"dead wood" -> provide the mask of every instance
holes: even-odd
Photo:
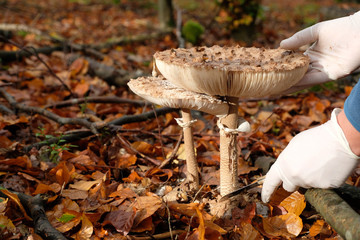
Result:
[[[29,214],[33,221],[35,233],[39,235],[44,239],[55,240],[66,240],[67,238],[63,236],[63,234],[54,228],[49,221],[46,215],[45,211],[45,207],[46,201],[40,196],[42,195],[37,195],[33,197],[22,193],[12,192],[12,194],[16,194],[20,200],[21,204],[28,214]],[[1,191],[0,192],[0,196],[6,198],[10,197]]]
[[[334,228],[337,233],[345,239],[349,240],[353,240],[360,239],[360,215],[355,212],[341,197],[332,190],[326,189],[308,189],[305,194],[306,200],[323,216],[325,220],[330,226]]]
[[[143,74],[137,74],[136,72],[132,73],[129,72],[123,69],[113,67],[99,62],[89,57],[84,57],[85,60],[89,63],[89,67],[90,73],[102,79],[110,85],[113,85],[119,87],[127,87],[127,82],[132,78],[136,78],[142,75]],[[67,60],[69,65],[70,64],[82,56],[77,54],[72,54]]]
[[[66,240],[67,238],[64,237],[61,232],[60,232],[54,228],[48,220],[46,215],[44,206],[46,203],[46,201],[42,199],[40,195],[36,195],[35,197],[32,197],[22,193],[17,194],[22,204],[29,212],[31,217],[32,217],[34,224],[35,233],[36,233],[45,239],[54,240],[62,240],[62,239]]]

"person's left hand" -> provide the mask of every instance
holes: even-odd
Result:
[[[295,191],[298,187],[309,188],[333,188],[341,186],[346,180],[356,166],[358,162],[359,157],[354,154],[350,148],[349,144],[342,130],[337,121],[337,116],[341,109],[335,109],[332,113],[331,120],[317,127],[302,132],[294,137],[280,155],[267,174],[262,189],[262,202],[268,202],[272,194],[282,183],[284,189],[290,192]]]

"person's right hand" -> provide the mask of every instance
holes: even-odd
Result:
[[[359,69],[360,65],[360,11],[353,15],[332,20],[321,22],[298,32],[291,37],[282,41],[280,44],[280,48],[295,50],[304,45],[314,43],[313,45],[306,50],[305,54],[310,57],[310,63],[308,71],[301,81],[285,92],[289,93],[293,92],[318,84],[341,78]]]

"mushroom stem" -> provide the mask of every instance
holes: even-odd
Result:
[[[237,164],[238,159],[237,152],[237,134],[233,133],[228,133],[221,129],[220,132],[220,195],[223,196],[227,194],[232,192],[238,188],[238,175]],[[228,114],[220,120],[221,124],[225,127],[229,129],[236,129],[238,126],[238,97],[227,97],[229,108]]]
[[[187,174],[187,180],[189,184],[191,190],[198,190],[199,186],[199,179],[198,166],[195,154],[194,143],[193,134],[193,130],[191,126],[192,117],[191,114],[190,109],[180,109],[183,111],[181,111],[184,127],[183,126],[184,137],[184,141],[186,158]]]

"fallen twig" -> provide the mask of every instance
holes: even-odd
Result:
[[[155,165],[158,166],[161,164],[161,161],[153,158],[151,158],[143,154],[132,147],[130,143],[121,136],[119,135],[121,134],[117,134],[117,136],[122,144],[123,144],[125,148],[129,151],[133,152],[135,154],[139,154],[142,158]]]
[[[80,57],[83,57],[89,64],[89,68],[91,73],[96,76],[102,79],[110,85],[118,86],[119,87],[123,87],[127,86],[129,79],[138,77],[142,74],[137,74],[136,72],[132,73],[130,73],[124,69],[118,68],[101,63],[93,59],[88,57],[84,57],[78,54],[71,54],[67,59],[68,64],[70,64]]]
[[[131,236],[131,239],[136,240],[145,240],[162,239],[171,239],[172,236],[181,234],[187,231],[183,230],[177,229],[179,230],[172,230],[171,232],[167,232],[159,234],[149,236],[141,237],[135,236]]]
[[[48,139],[45,141],[40,142],[24,147],[24,152],[29,152],[33,148],[39,149],[43,146],[48,145],[52,143],[56,143],[61,141],[61,144],[64,144],[77,141],[95,134],[89,130],[83,130],[75,133],[71,134],[64,135],[60,137],[56,137]],[[154,111],[150,111],[142,114],[134,115],[126,115],[112,121],[102,127],[108,127],[116,129],[117,128],[124,124],[145,121],[155,117]],[[157,115],[164,115],[164,114],[176,111],[176,109],[166,107],[162,108],[155,109]]]
[[[174,149],[173,150],[170,156],[161,163],[158,168],[160,169],[164,168],[167,164],[169,164],[176,155],[178,151],[182,141],[183,137],[183,131],[181,131],[181,134]]]
[[[88,120],[80,118],[68,118],[60,117],[60,116],[45,109],[37,107],[29,106],[19,103],[17,103],[15,99],[8,93],[7,93],[5,89],[1,88],[0,87],[0,92],[4,97],[10,104],[12,107],[18,111],[34,114],[35,113],[40,114],[58,123],[63,125],[67,124],[80,125],[86,127],[91,130],[94,134],[98,134],[96,123],[89,122]]]
[[[77,98],[64,101],[51,104],[45,106],[44,108],[59,108],[86,103],[110,103],[125,104],[129,104],[137,106],[144,106],[148,103],[144,101],[127,99],[114,96],[105,96],[101,97],[93,97]]]

